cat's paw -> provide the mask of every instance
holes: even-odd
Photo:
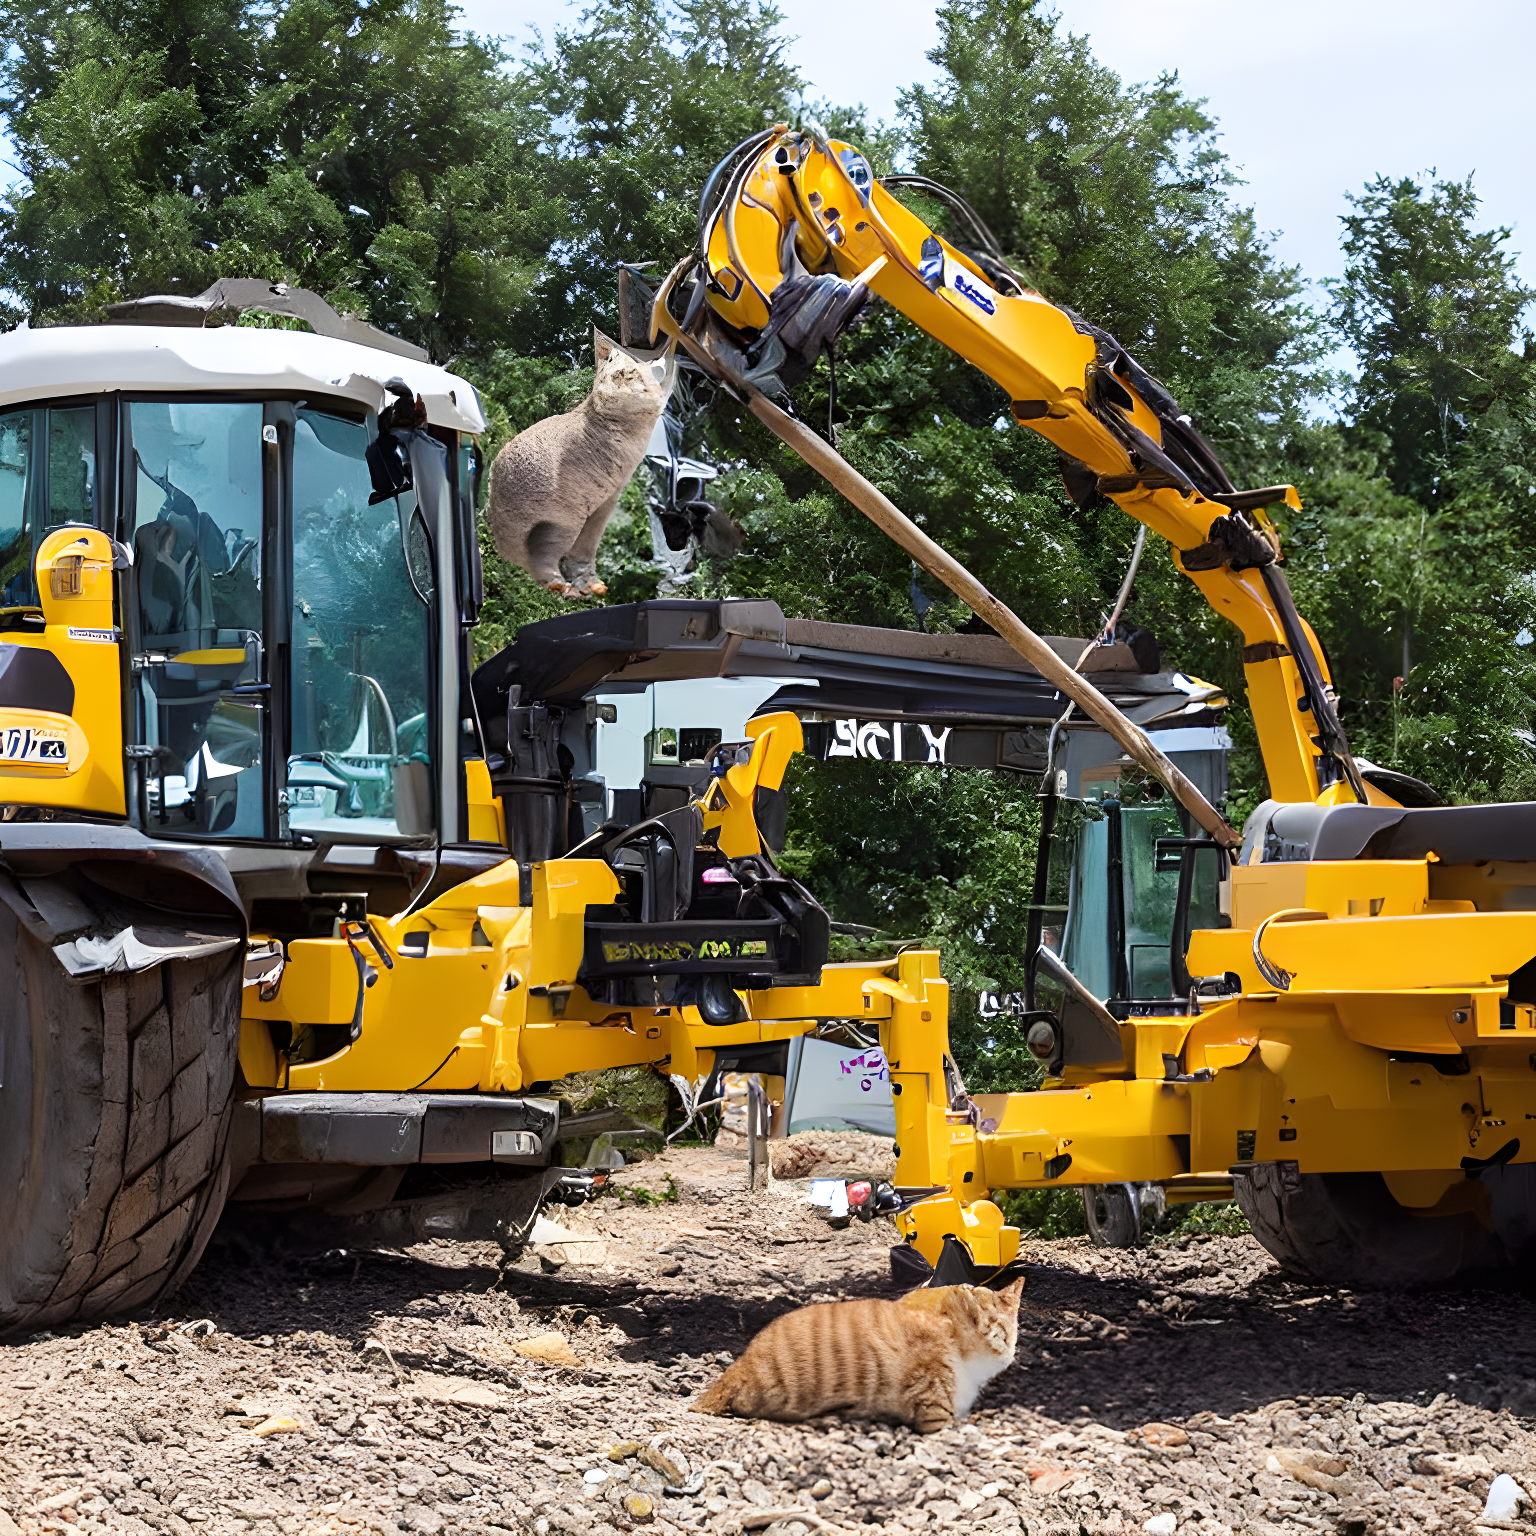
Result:
[[[953,1414],[930,1410],[925,1412],[921,1410],[914,1416],[913,1427],[921,1434],[930,1434],[953,1426],[955,1422]]]
[[[560,574],[571,586],[572,590],[582,596],[600,596],[607,593],[607,585],[600,580],[596,571],[590,563],[581,562],[568,558],[560,562]]]

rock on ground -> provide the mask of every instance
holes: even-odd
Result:
[[[889,1180],[894,1178],[896,1163],[894,1138],[856,1132],[803,1131],[769,1143],[771,1171],[776,1179],[835,1178]],[[722,1140],[731,1133],[722,1131]]]
[[[173,1310],[155,1320],[63,1330],[0,1348],[0,1536],[21,1532],[526,1532],[605,1536],[620,1529],[807,1536],[820,1531],[945,1529],[1052,1536],[1423,1532],[1473,1533],[1494,1478],[1505,1472],[1530,1491],[1536,1471],[1536,1338],[1523,1297],[1487,1292],[1357,1295],[1285,1281],[1252,1239],[1212,1239],[1130,1252],[1095,1250],[1083,1240],[1031,1243],[1018,1364],[988,1387],[969,1422],[938,1435],[834,1418],[794,1427],[690,1415],[689,1400],[773,1316],[807,1301],[891,1294],[886,1222],[832,1230],[798,1201],[803,1187],[783,1182],[750,1199],[744,1163],[712,1149],[679,1151],[622,1171],[619,1192],[557,1218],[566,1235],[501,1272],[498,1248],[438,1241],[403,1252],[304,1253],[227,1223]]]

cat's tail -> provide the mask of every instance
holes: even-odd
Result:
[[[689,1405],[689,1411],[717,1415],[728,1414],[735,1409],[736,1383],[733,1379],[736,1369],[734,1363]]]

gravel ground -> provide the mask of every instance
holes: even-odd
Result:
[[[502,1274],[498,1248],[441,1241],[403,1252],[309,1253],[227,1223],[173,1310],[153,1321],[75,1329],[0,1347],[0,1536],[15,1532],[363,1531],[593,1533],[632,1529],[805,1536],[819,1530],[947,1528],[1052,1536],[1122,1532],[1337,1532],[1532,1531],[1532,1509],[1492,1528],[1480,1519],[1491,1478],[1505,1471],[1536,1492],[1536,1334],[1522,1296],[1353,1294],[1288,1283],[1251,1239],[1211,1238],[1128,1253],[1094,1250],[1083,1239],[1031,1243],[1017,1365],[990,1386],[967,1424],[932,1437],[856,1421],[777,1426],[689,1415],[688,1400],[770,1317],[811,1300],[890,1294],[887,1223],[832,1230],[800,1203],[804,1185],[782,1182],[749,1199],[743,1162],[721,1152],[686,1150],[623,1170],[625,1193],[558,1216],[573,1239],[530,1251]]]

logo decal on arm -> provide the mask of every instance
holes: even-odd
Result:
[[[985,289],[969,280],[963,272],[956,271],[954,275],[954,288],[988,316],[996,314],[996,304]]]

